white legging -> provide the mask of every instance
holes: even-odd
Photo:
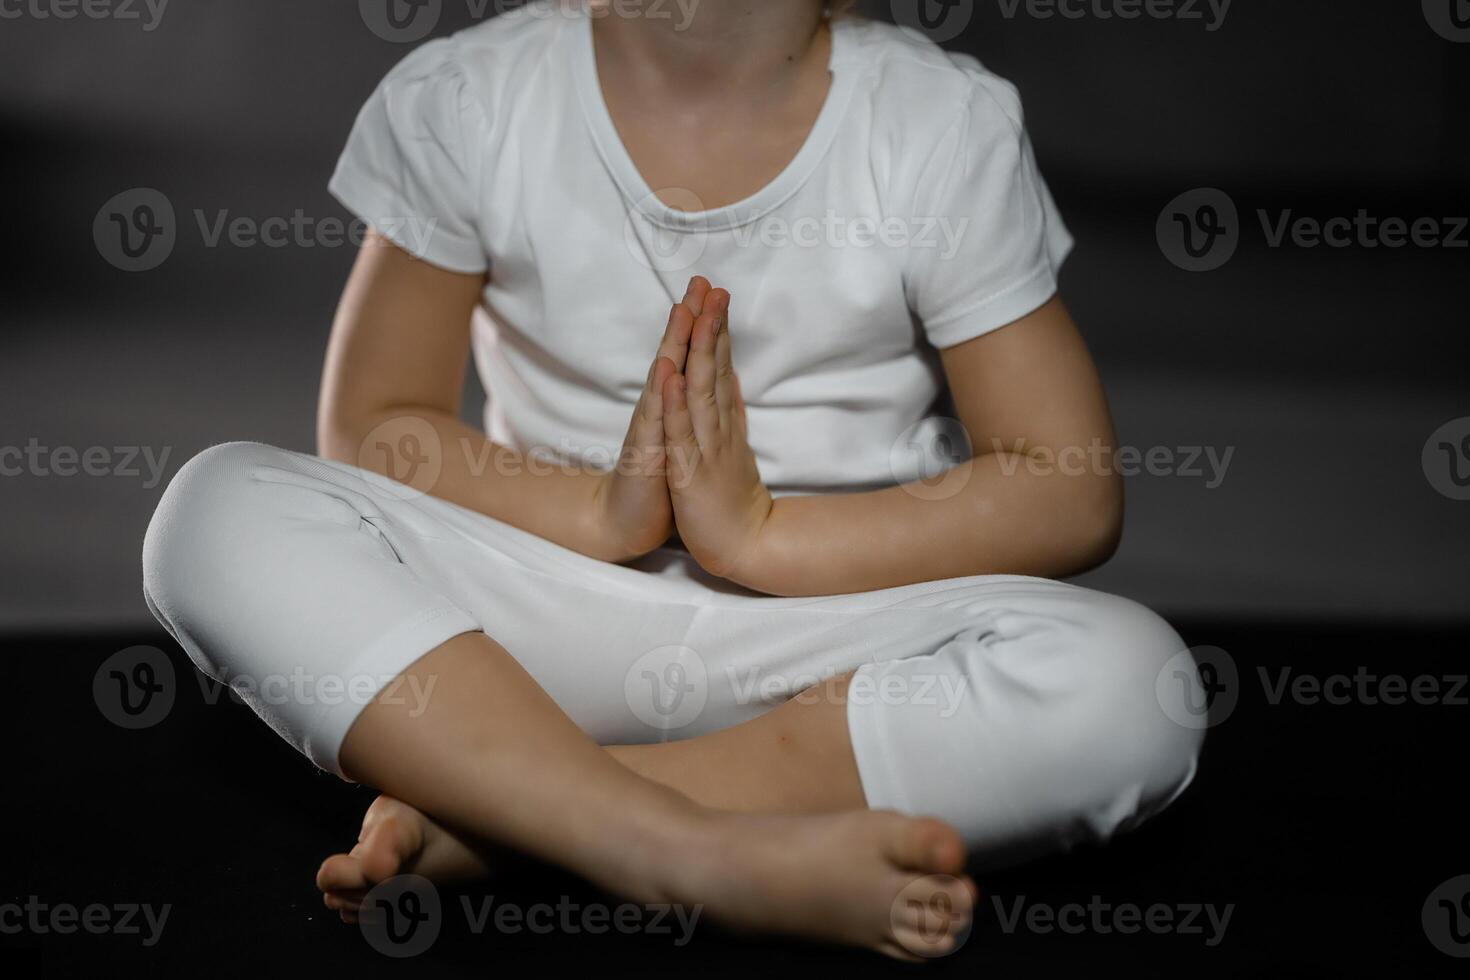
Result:
[[[457,634],[482,630],[507,649],[585,732],[602,745],[683,739],[747,721],[824,678],[852,672],[846,719],[868,805],[939,817],[953,824],[983,857],[1050,850],[1107,838],[1168,805],[1192,779],[1202,736],[1198,727],[1171,721],[1189,708],[1187,686],[1157,681],[1185,647],[1161,618],[1131,601],[1056,582],[1017,576],[982,576],[825,598],[761,597],[704,576],[683,552],[659,551],[632,568],[596,561],[500,522],[354,467],[256,444],[236,443],[212,447],[186,464],[169,486],[150,525],[143,553],[145,591],[150,607],[204,673],[229,684],[271,727],[319,766],[337,773],[339,747],[359,711],[415,660]],[[391,692],[418,709],[433,692],[396,685]]]

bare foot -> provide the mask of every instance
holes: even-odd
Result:
[[[779,934],[869,948],[905,961],[945,955],[956,950],[968,934],[978,893],[973,882],[963,872],[966,848],[955,830],[938,820],[908,817],[891,811],[854,811],[833,815],[791,817],[714,815],[704,828],[680,846],[665,846],[646,856],[662,866],[650,873],[666,881],[665,900],[703,907],[712,918],[744,931]]]
[[[966,849],[956,832],[943,822],[884,811],[854,811],[832,815],[787,817],[734,815],[710,812],[691,834],[657,837],[627,851],[632,857],[621,890],[647,901],[683,904],[740,931],[784,935],[869,948],[899,959],[912,960],[946,955],[959,947],[970,929],[977,890],[963,871]],[[375,885],[398,874],[418,874],[440,884],[472,880],[490,872],[485,856],[408,804],[382,794],[366,812],[358,844],[348,853],[328,857],[316,875],[326,906],[338,911],[344,922],[355,922],[364,896]]]
[[[315,880],[327,907],[339,911],[344,922],[355,922],[363,898],[374,885],[398,874],[418,874],[439,884],[467,881],[485,876],[491,870],[484,855],[413,807],[386,795],[380,795],[365,813],[357,844],[348,853],[329,856],[320,867]]]

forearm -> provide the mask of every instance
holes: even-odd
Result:
[[[1054,577],[1076,574],[1105,560],[1115,547],[1121,526],[1122,494],[1116,475],[1101,473],[1074,474],[1029,465],[1027,456],[994,452],[958,466],[936,480],[857,494],[778,498],[753,550],[736,577],[745,586],[776,595],[822,595],[874,590],[932,580],[986,574],[1020,574]]]
[[[526,455],[488,440],[485,435],[447,412],[425,407],[384,409],[349,419],[323,421],[319,437],[322,455],[387,475],[417,490],[474,510],[586,555],[608,561],[624,560],[613,530],[598,516],[604,474],[584,467],[569,466]]]

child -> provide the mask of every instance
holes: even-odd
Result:
[[[964,868],[1105,838],[1166,806],[1192,779],[1201,733],[1178,723],[1187,693],[1163,668],[1189,656],[1165,622],[1134,603],[1051,581],[1105,561],[1120,535],[1122,495],[1115,473],[1050,464],[1114,442],[1100,381],[1055,288],[1070,241],[1034,162],[1015,90],[976,64],[892,27],[834,15],[817,0],[701,0],[687,23],[640,7],[541,0],[410,53],[364,107],[330,187],[376,230],[347,283],[328,353],[319,416],[319,458],[252,444],[217,445],[186,465],[167,491],[145,541],[145,591],[154,610],[205,673],[231,681],[267,723],[321,767],[380,789],[355,846],[319,869],[326,904],[351,920],[374,884],[409,871],[440,881],[484,873],[487,849],[511,846],[638,900],[695,904],[737,926],[867,946],[904,959],[948,951],[969,921],[975,892]],[[471,350],[488,394],[484,434],[459,422],[461,380]],[[974,458],[938,452],[948,410],[970,439]]]

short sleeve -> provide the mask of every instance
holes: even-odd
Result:
[[[911,249],[906,280],[908,302],[935,348],[951,347],[1011,323],[1038,309],[1056,294],[1058,272],[1073,244],[1038,169],[1022,121],[1019,99],[1009,84],[994,78],[976,81],[965,109],[940,140],[921,173],[915,199],[921,219],[939,224],[931,247]]]
[[[489,267],[479,231],[479,167],[488,121],[462,70],[453,59],[454,41],[448,37],[421,46],[394,68],[373,93],[359,114],[329,185],[330,192],[349,210],[411,254],[451,271],[476,274]]]

